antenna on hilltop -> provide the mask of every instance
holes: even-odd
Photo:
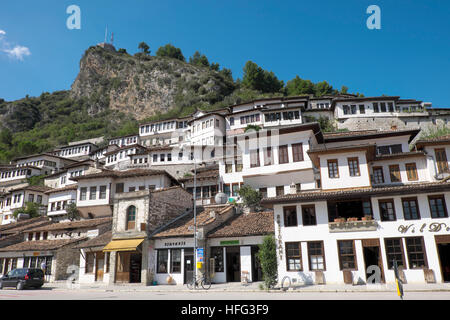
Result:
[[[108,42],[107,41],[107,26],[106,24],[105,36],[104,43]]]
[[[110,42],[112,46],[113,44],[114,34],[112,31],[111,38],[111,42]]]

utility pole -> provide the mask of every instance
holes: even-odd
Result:
[[[194,289],[196,289],[197,279],[197,235],[196,214],[196,168],[195,151],[195,147],[193,152],[194,170],[194,177],[193,198],[194,224]],[[191,145],[192,147],[192,142]]]

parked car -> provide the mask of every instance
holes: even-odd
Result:
[[[0,278],[0,290],[4,287],[16,287],[17,290],[21,290],[25,288],[31,288],[29,287],[39,288],[43,286],[44,282],[44,274],[43,270],[34,268],[17,268],[19,269],[14,269],[8,272],[7,274]]]

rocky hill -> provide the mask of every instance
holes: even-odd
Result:
[[[71,97],[75,99],[86,98],[93,101],[89,111],[95,113],[105,108],[131,114],[139,121],[159,113],[165,113],[174,108],[191,108],[194,104],[198,107],[209,106],[223,100],[225,96],[229,95],[236,89],[233,79],[208,68],[196,66],[173,58],[149,56],[137,57],[124,53],[113,52],[97,46],[88,49],[80,61],[80,71],[71,88]]]

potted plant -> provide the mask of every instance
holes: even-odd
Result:
[[[342,217],[337,217],[339,218],[336,218],[335,217],[334,222],[345,222],[346,220],[346,218]]]
[[[360,219],[363,221],[369,221],[373,220],[373,217],[370,215],[366,215]]]

